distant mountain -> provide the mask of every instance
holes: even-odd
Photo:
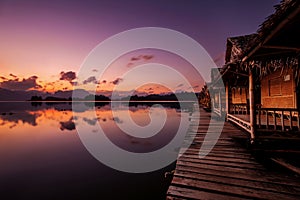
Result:
[[[31,98],[31,96],[41,96],[43,97],[47,95],[48,94],[38,91],[13,91],[1,88],[0,89],[0,101],[23,101],[27,100]]]
[[[0,101],[25,101],[30,100],[32,96],[39,96],[45,99],[48,97],[60,98],[64,99],[68,99],[72,97],[73,92],[74,92],[74,97],[83,99],[90,94],[88,91],[82,89],[78,89],[73,91],[71,90],[67,91],[58,91],[54,93],[43,92],[34,90],[29,91],[25,91],[15,90],[14,91],[6,89],[0,88]]]

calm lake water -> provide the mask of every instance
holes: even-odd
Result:
[[[121,102],[117,109],[117,117],[112,115],[110,104],[102,103],[94,107],[93,103],[84,103],[72,112],[72,105],[68,103],[32,103],[28,102],[8,103],[1,102],[0,107],[0,199],[164,199],[168,184],[164,176],[165,172],[173,170],[175,163],[154,172],[137,174],[121,172],[106,166],[93,157],[82,144],[75,127],[78,123],[82,124],[97,132],[96,126],[100,125],[112,142],[121,148],[135,153],[154,151],[166,145],[175,136],[181,116],[190,116],[192,112],[192,103],[188,103],[183,113],[178,105],[169,103],[163,105],[168,117],[164,128],[155,136],[148,138],[136,138],[123,133],[118,127],[119,123],[127,124],[126,118],[122,118],[128,111]],[[141,126],[146,126],[150,121],[149,113],[151,104],[136,104],[129,107],[130,116],[135,123]],[[159,111],[160,107],[155,107],[153,111]],[[91,119],[92,113],[97,117]]]

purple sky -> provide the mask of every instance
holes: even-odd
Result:
[[[149,1],[133,0],[128,1],[122,0],[110,0],[105,1],[99,0],[72,1],[56,0],[49,1],[25,0],[0,0],[0,72],[1,76],[7,76],[11,73],[24,77],[35,75],[42,79],[48,79],[52,76],[59,76],[60,71],[76,71],[87,55],[98,43],[115,34],[133,28],[151,26],[169,28],[179,31],[191,37],[200,43],[206,49],[213,59],[219,60],[217,64],[223,63],[225,47],[227,37],[253,33],[258,27],[274,10],[273,6],[279,3],[279,0],[226,0],[222,1],[212,0],[153,0]]]

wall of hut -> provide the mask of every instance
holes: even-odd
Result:
[[[295,85],[294,72],[293,68],[281,68],[283,69],[278,69],[272,73],[269,74],[262,78],[261,83],[261,103],[263,108],[296,108],[296,90]]]
[[[248,89],[244,87],[233,87],[231,90],[232,99],[231,97],[232,104],[245,104],[247,103],[248,95]]]

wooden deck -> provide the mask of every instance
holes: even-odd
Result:
[[[257,162],[250,152],[236,142],[232,137],[245,137],[245,133],[239,130],[229,123],[225,122],[223,130],[219,140],[211,152],[203,159],[199,159],[199,150],[202,142],[206,134],[209,122],[215,126],[220,125],[217,121],[211,118],[210,113],[200,110],[200,124],[197,133],[191,131],[186,137],[196,133],[195,139],[193,143],[182,156],[178,158],[176,167],[173,179],[167,193],[167,199],[245,199],[300,199],[300,178],[291,173],[283,171],[268,169],[261,164]]]

